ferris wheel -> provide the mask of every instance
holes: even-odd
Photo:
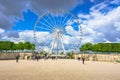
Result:
[[[61,53],[66,54],[68,51],[79,50],[80,45],[82,40],[82,27],[80,26],[79,19],[71,13],[65,10],[59,9],[55,9],[57,10],[51,10],[47,11],[37,19],[37,20],[34,27],[34,39],[36,43],[36,47],[38,51],[43,52],[45,52],[49,54],[49,55],[54,53],[55,54],[59,55]]]

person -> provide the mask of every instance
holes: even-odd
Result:
[[[39,55],[37,53],[36,58],[37,62],[39,59]]]
[[[18,63],[20,55],[18,53],[16,56],[16,62]]]
[[[82,61],[84,65],[85,58],[83,56]]]
[[[116,58],[114,56],[114,64],[116,64]]]
[[[80,61],[80,57],[78,57],[78,61]]]
[[[36,56],[32,56],[32,59],[35,60]]]
[[[48,57],[46,52],[44,55],[44,60],[47,60],[47,56]]]
[[[84,65],[85,60],[85,56],[82,56],[82,62]]]

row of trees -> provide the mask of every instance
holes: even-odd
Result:
[[[13,51],[14,50],[35,50],[35,45],[30,43],[31,42],[20,42],[17,44],[13,43],[15,42],[7,41],[0,41],[0,49],[1,51],[4,50],[7,52],[9,50]]]
[[[120,52],[120,43],[99,43],[95,44],[89,43],[87,43],[83,45],[82,46],[80,49],[80,51],[87,51],[100,52]]]

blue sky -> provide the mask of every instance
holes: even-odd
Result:
[[[50,0],[7,0],[0,0],[0,40],[8,40],[16,42],[16,43],[20,41],[29,41],[34,43],[33,32],[35,26],[36,20],[37,22],[38,17],[45,13],[45,12],[50,10],[59,9],[66,10],[71,13],[77,17],[83,30],[83,39],[82,41],[83,43],[88,42],[96,43],[101,42],[120,42],[120,0]],[[66,33],[71,35],[73,36],[65,36],[67,37],[64,41],[65,44],[73,45],[70,43],[73,42],[77,40],[78,36],[74,36],[76,35],[80,32],[74,28],[73,27],[74,21],[69,22],[71,23],[66,23],[70,25],[66,25],[65,27]],[[45,39],[45,36],[49,36],[50,34],[46,32],[42,31],[44,32],[39,33],[41,32],[36,33],[40,36],[41,36],[40,39],[43,40]]]

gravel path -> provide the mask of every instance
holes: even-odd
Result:
[[[66,60],[62,59],[60,60],[45,60],[33,61],[20,60],[19,63],[16,63],[15,60],[1,60],[0,63],[0,80],[120,80],[120,65],[118,62],[117,64],[105,62],[96,62],[86,61],[83,65],[81,61],[73,60]]]

